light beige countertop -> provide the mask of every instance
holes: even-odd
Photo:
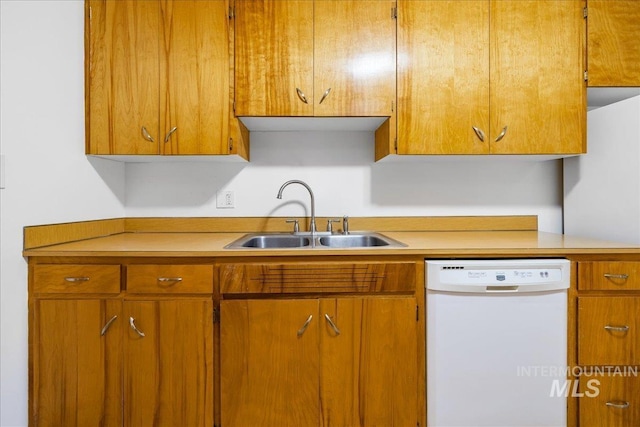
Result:
[[[575,237],[536,231],[381,231],[384,235],[404,243],[406,247],[387,248],[383,247],[338,249],[325,247],[278,249],[224,249],[226,245],[247,233],[203,232],[123,232],[110,235],[28,249],[24,250],[23,255],[29,257],[200,257],[291,256],[376,255],[418,255],[428,257],[449,256],[453,257],[474,256],[480,257],[495,256],[557,256],[581,254],[640,254],[640,246]]]

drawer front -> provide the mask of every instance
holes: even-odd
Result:
[[[620,367],[619,376],[614,373],[581,377],[580,382],[580,391],[585,394],[578,399],[580,427],[619,427],[640,426],[640,377],[634,374],[640,375],[637,367]]]
[[[213,265],[129,265],[127,268],[127,281],[126,288],[129,293],[134,293],[197,294],[213,294]]]
[[[74,294],[87,293],[116,294],[120,292],[120,265],[73,265],[43,264],[33,266],[33,293],[69,293]]]
[[[602,262],[582,262],[578,263],[578,289],[583,290],[640,290],[640,262]]]
[[[578,363],[582,365],[640,365],[640,335],[638,331],[640,324],[640,297],[579,297],[578,302]]]
[[[324,263],[224,264],[220,266],[219,275],[222,294],[251,294],[268,293],[272,294],[305,293],[332,293],[389,292],[414,293],[416,284],[416,262],[401,262],[375,263],[363,262],[361,263]]]

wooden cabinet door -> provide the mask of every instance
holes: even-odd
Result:
[[[490,71],[490,114],[491,120],[489,137],[493,154],[563,154],[585,152],[586,136],[586,85],[584,81],[584,35],[583,2],[579,0],[492,0],[490,14]]]
[[[33,329],[30,344],[30,425],[41,427],[92,427],[122,426],[122,332],[124,324],[121,314],[121,303],[117,300],[69,300],[34,300],[32,309]]]
[[[640,297],[603,297],[578,297],[578,364],[583,365],[640,365],[640,335],[638,331],[640,324]]]
[[[589,86],[640,86],[640,22],[640,1],[634,0],[588,0],[587,37],[588,41],[588,76]]]
[[[314,98],[314,115],[319,116],[392,116],[394,109],[393,104],[396,99],[396,22],[391,13],[392,2],[373,0],[314,0],[314,7]]]
[[[125,301],[123,311],[126,322],[124,352],[124,425],[129,427],[152,426],[179,426],[208,427],[213,425],[213,384],[214,368],[213,327],[213,303],[211,299],[180,300],[155,301]]]
[[[321,300],[320,306],[321,392],[323,425],[352,426],[358,425],[383,426],[415,426],[418,422],[419,391],[417,350],[419,341],[415,299],[408,297],[391,298],[371,297],[367,298],[342,298]],[[332,326],[325,316],[329,317],[337,329]]]
[[[163,90],[161,94],[161,132],[159,136],[164,154],[183,155],[212,154],[227,154],[229,111],[229,50],[228,13],[225,0],[192,1],[161,1],[162,31],[162,63],[160,80]]]
[[[221,409],[222,425],[226,427],[268,426],[319,426],[320,407],[319,392],[319,362],[318,333],[321,320],[318,316],[318,300],[226,300],[221,302]]]
[[[487,0],[472,1],[462,0],[445,2],[438,0],[398,0],[398,154],[485,154],[489,152],[489,12]],[[475,132],[474,127],[486,137],[484,143]]]
[[[87,10],[85,50],[87,58],[86,69],[86,90],[87,118],[86,122],[87,154],[159,154],[161,136],[159,124],[160,95],[159,91],[160,55],[160,20],[159,1],[118,0],[88,0],[86,4]]]
[[[237,116],[312,116],[314,103],[313,70],[313,14],[314,2],[307,0],[235,0],[235,112]]]

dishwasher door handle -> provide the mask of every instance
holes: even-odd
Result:
[[[514,286],[487,286],[486,288],[486,292],[489,293],[503,293],[518,292],[519,288],[520,287],[516,285]]]

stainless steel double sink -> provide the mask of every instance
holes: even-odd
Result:
[[[226,246],[225,249],[277,249],[300,248],[322,247],[333,248],[357,248],[380,247],[400,247],[407,246],[402,243],[376,232],[354,232],[349,234],[333,234],[317,233],[312,237],[308,234],[268,233],[260,233],[248,234],[233,242]]]

